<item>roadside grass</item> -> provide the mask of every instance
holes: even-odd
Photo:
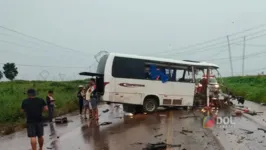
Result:
[[[228,87],[230,91],[232,91],[233,94],[239,96],[244,96],[245,98],[245,99],[259,103],[266,103],[266,76],[259,75],[257,76],[245,76],[241,77],[241,76],[223,78],[224,83],[226,87]]]
[[[48,90],[53,90],[56,102],[55,116],[59,116],[74,111],[78,109],[76,94],[79,84],[85,84],[88,82],[84,80],[80,80],[76,81],[55,82],[51,81],[20,81],[4,82],[0,82],[0,134],[9,134],[15,131],[25,128],[25,114],[20,112],[21,103],[23,99],[25,99],[27,95],[25,94],[28,88],[32,88],[36,89],[38,93],[38,97],[45,99],[47,94]],[[244,96],[248,100],[260,103],[266,103],[266,76],[245,76],[243,77],[231,77],[223,78],[224,84],[227,87],[237,96]],[[45,113],[46,118],[48,113]]]
[[[26,93],[27,89],[32,88],[36,89],[38,97],[45,99],[45,98],[49,89],[54,91],[54,96],[56,101],[56,105],[55,116],[59,116],[67,113],[72,112],[78,109],[78,105],[76,96],[77,88],[79,84],[86,84],[86,81],[82,80],[80,81],[68,81],[64,82],[42,81],[20,81],[4,82],[0,82],[0,131],[4,134],[8,134],[25,127],[25,114],[20,111],[22,101],[27,97]],[[45,113],[44,117],[47,117],[47,113]]]

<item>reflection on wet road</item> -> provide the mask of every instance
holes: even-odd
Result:
[[[197,110],[163,110],[153,114],[140,114],[133,116],[125,116],[121,108],[113,112],[103,112],[108,106],[103,105],[101,110],[99,123],[108,122],[112,122],[111,124],[107,125],[98,126],[92,122],[88,122],[76,114],[69,115],[68,118],[73,121],[63,125],[48,124],[45,128],[45,145],[44,149],[63,150],[141,150],[149,143],[153,143],[164,142],[168,144],[172,144],[173,148],[169,145],[167,149],[179,150],[199,150],[204,149],[208,150],[229,149],[265,149],[264,144],[265,143],[264,132],[256,130],[257,124],[243,117],[235,117],[234,120],[236,122],[235,126],[224,128],[215,126],[213,129],[206,129],[202,128],[202,113]],[[29,150],[29,142],[24,131],[12,135],[1,138],[0,145],[0,149],[17,150]],[[231,111],[229,110],[220,110],[220,115],[231,116]],[[241,128],[254,131],[252,134],[246,134]],[[186,116],[191,116],[187,118],[181,118]]]

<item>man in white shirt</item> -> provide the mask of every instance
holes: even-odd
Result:
[[[86,91],[84,103],[84,111],[85,119],[87,119],[86,114],[88,109],[89,113],[89,117],[91,120],[92,116],[92,110],[90,104],[91,106],[90,99],[91,99],[92,87],[91,83],[89,81],[88,87]]]

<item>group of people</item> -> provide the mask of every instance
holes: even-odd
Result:
[[[48,95],[46,97],[46,102],[41,98],[36,97],[36,91],[33,89],[29,89],[27,92],[28,98],[27,98],[22,102],[21,107],[21,111],[26,113],[27,133],[29,138],[30,138],[32,150],[37,150],[37,140],[39,145],[39,150],[43,150],[43,145],[44,141],[43,137],[44,133],[43,120],[42,112],[44,111],[48,111],[49,117],[49,122],[52,122],[53,120],[55,104],[55,100],[53,96],[53,91],[48,91]],[[88,109],[90,119],[94,119],[98,122],[97,96],[96,91],[95,79],[91,79],[87,88],[84,88],[80,86],[80,89],[78,93],[78,96],[80,104],[80,114],[82,114],[82,111],[84,107],[84,112],[85,118],[87,118],[86,114]],[[38,137],[38,140],[35,138]]]
[[[84,114],[84,118],[87,119],[87,113],[89,113],[89,118],[90,120],[94,120],[98,121],[98,109],[97,105],[98,101],[96,90],[95,79],[91,79],[88,85],[89,86],[83,87],[81,84],[79,87],[79,92],[78,90],[77,96],[79,100],[80,115]]]

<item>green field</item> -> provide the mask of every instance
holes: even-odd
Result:
[[[234,95],[241,96],[243,96],[248,100],[260,103],[265,103],[266,101],[266,76],[244,76],[242,77],[233,77],[223,78],[224,84],[232,91]]]
[[[0,131],[3,127],[11,130],[9,132],[15,131],[13,130],[18,127],[23,127],[25,120],[24,114],[20,112],[20,108],[22,100],[26,98],[26,94],[24,94],[28,88],[33,88],[37,90],[39,97],[44,98],[47,94],[47,90],[53,90],[56,101],[56,116],[68,113],[77,109],[78,107],[76,97],[77,88],[79,84],[85,84],[88,82],[84,81],[53,82],[51,81],[20,81],[4,82],[0,82]],[[244,77],[233,77],[223,78],[224,83],[235,95],[240,96],[244,96],[246,99],[257,102],[266,102],[266,76],[246,76]]]
[[[78,108],[76,94],[79,84],[86,84],[86,81],[75,81],[63,82],[41,81],[14,81],[10,82],[0,82],[0,129],[4,127],[14,130],[16,128],[23,125],[25,121],[25,114],[20,112],[21,101],[27,97],[25,93],[28,88],[33,88],[37,90],[38,96],[44,99],[46,97],[48,90],[54,90],[54,95],[56,102],[56,110],[55,112],[56,116],[68,113],[77,109]]]

